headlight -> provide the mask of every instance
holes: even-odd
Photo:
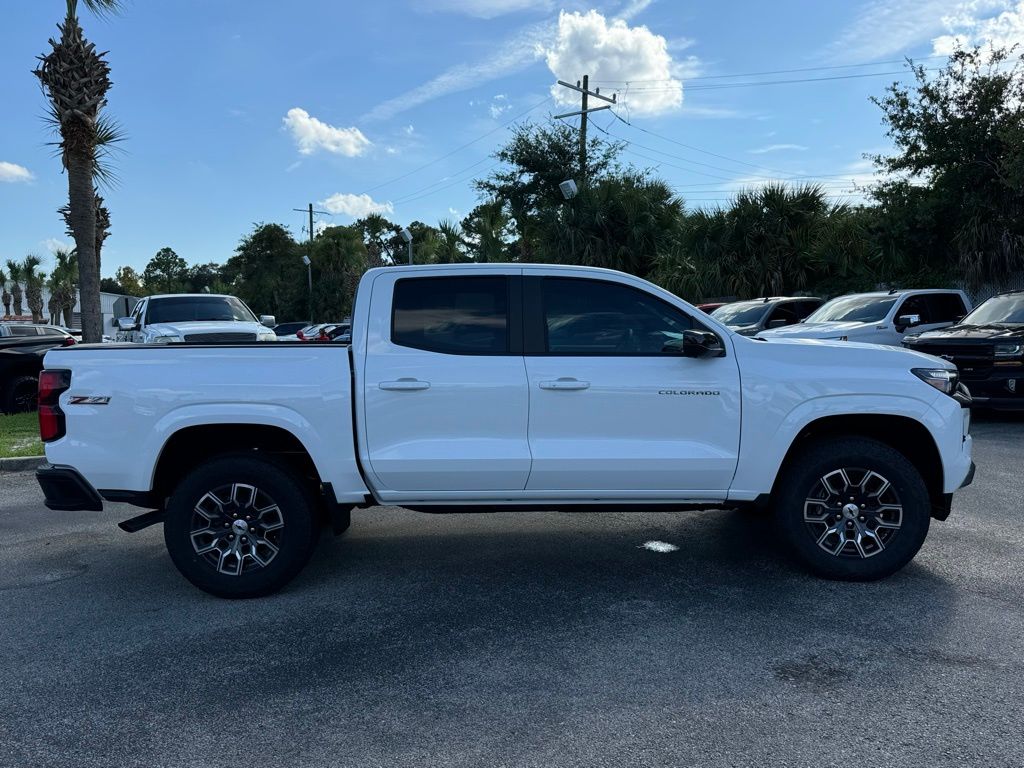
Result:
[[[256,336],[258,341],[276,341],[277,337],[275,333],[260,333]]]
[[[952,396],[956,391],[959,378],[957,371],[943,368],[934,369],[926,368],[915,368],[910,371],[923,381],[937,389],[945,394]]]
[[[1003,359],[1019,357],[1024,353],[1024,344],[996,344],[994,348],[994,357],[997,359]]]
[[[181,337],[174,335],[165,335],[161,336],[158,336],[153,339],[153,343],[165,344],[166,343],[176,343],[182,341]]]

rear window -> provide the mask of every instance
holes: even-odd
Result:
[[[446,354],[469,355],[499,355],[509,353],[508,325],[509,321],[508,279],[504,276],[481,276],[477,277],[439,277],[409,278],[398,280],[394,286],[391,340],[397,345]]]

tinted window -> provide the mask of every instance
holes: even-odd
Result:
[[[694,325],[689,316],[667,303],[638,289],[610,282],[564,278],[545,278],[542,282],[542,296],[546,335],[546,350],[552,354],[591,355],[660,355],[666,342],[680,338],[683,331],[692,329]]]
[[[922,295],[907,297],[898,310],[896,316],[897,322],[901,316],[910,315],[919,315],[921,324],[926,324],[939,321],[931,319],[929,307],[926,301],[926,297]]]
[[[396,281],[393,297],[392,342],[398,345],[447,354],[483,355],[508,353],[508,284],[505,276],[455,277],[408,278]]]
[[[198,321],[235,321],[256,322],[256,318],[238,298],[211,296],[207,297],[183,296],[154,299],[150,299],[147,311],[147,324]]]
[[[13,336],[34,336],[38,335],[37,329],[29,325],[17,325],[13,326],[9,326],[10,334]]]
[[[954,322],[966,314],[966,309],[960,296],[956,294],[933,294],[925,297],[925,301],[928,307],[928,314],[932,323]]]
[[[772,323],[777,321],[781,321],[788,325],[794,324],[800,319],[797,315],[796,310],[796,303],[784,303],[777,306],[771,313],[767,319],[767,323]]]
[[[39,332],[43,335],[52,336],[62,336],[65,335],[58,330],[53,328],[41,328]]]
[[[820,307],[824,303],[820,300],[814,299],[816,300],[808,300],[800,302],[795,302],[794,305],[798,320],[802,320]]]

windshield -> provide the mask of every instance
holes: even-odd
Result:
[[[768,304],[760,301],[756,302],[737,302],[720,307],[712,312],[711,316],[728,326],[744,326],[757,324],[769,308]]]
[[[805,322],[809,323],[820,322],[878,322],[883,320],[897,300],[896,296],[847,296],[834,299],[825,304],[806,318]]]
[[[1024,293],[990,298],[963,319],[962,324],[977,325],[997,324],[1012,325],[1019,325],[1024,324]]]
[[[151,299],[148,306],[146,322],[150,324],[157,323],[169,323],[195,321],[233,321],[256,322],[255,315],[238,299],[233,297],[217,296],[202,297],[192,296],[183,296],[155,299]]]

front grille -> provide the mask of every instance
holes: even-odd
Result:
[[[255,333],[235,332],[214,332],[210,333],[201,333],[187,334],[183,337],[186,342],[221,343],[256,341],[257,337]]]
[[[914,350],[937,356],[950,361],[956,366],[962,378],[967,381],[985,379],[991,374],[993,363],[993,347],[985,344],[952,344],[936,346],[922,344],[910,346]]]

